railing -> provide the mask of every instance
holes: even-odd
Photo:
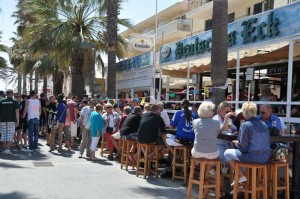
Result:
[[[188,7],[188,11],[190,11],[199,7],[203,5],[212,1],[213,0],[191,0],[190,2],[189,0]]]
[[[167,35],[174,32],[179,31],[184,31],[188,32],[191,31],[191,21],[189,20],[184,20],[178,19],[160,27],[158,27],[157,32],[157,38],[164,37],[162,36]],[[151,31],[146,33],[147,34],[154,34],[154,30]]]
[[[300,0],[288,0],[287,4],[289,4],[300,1]]]

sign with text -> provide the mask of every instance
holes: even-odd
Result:
[[[296,35],[300,35],[300,1],[280,8],[267,11],[256,15],[250,16],[229,24],[228,27],[228,40],[227,44],[228,48],[237,48],[257,43]],[[193,36],[176,42],[165,45],[160,47],[160,63],[171,63],[180,60],[193,57],[198,58],[205,54],[210,53],[212,42],[212,33],[211,30],[198,35]],[[171,52],[166,54],[166,48]]]
[[[153,61],[152,52],[147,52],[147,53],[140,55],[124,60],[117,63],[116,62],[116,66],[117,72],[127,71],[134,70],[139,68],[146,67],[152,65],[153,65]]]
[[[122,89],[127,89],[141,87],[151,87],[153,82],[154,73],[153,68],[153,66],[148,66],[150,67],[146,67],[134,70],[128,71],[118,72],[116,76],[116,88],[117,90]]]
[[[152,39],[144,37],[136,37],[138,38],[134,38],[130,43],[132,48],[137,51],[146,52],[152,50],[153,46],[153,42]]]

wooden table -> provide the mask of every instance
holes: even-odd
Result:
[[[296,134],[294,135],[290,134],[286,134],[284,135],[276,136],[272,136],[270,137],[271,141],[287,143],[287,142],[291,142],[294,143],[293,146],[293,156],[292,171],[293,175],[292,180],[292,190],[295,192],[300,192],[300,182],[299,184],[300,176],[300,159],[299,155],[300,151],[300,134]],[[220,134],[219,133],[218,138],[230,141],[235,140],[237,140],[238,136],[237,135],[227,134]]]

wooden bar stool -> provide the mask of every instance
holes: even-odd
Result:
[[[212,189],[211,188],[215,189],[215,198],[220,198],[220,170],[221,164],[219,158],[210,160],[209,159],[199,158],[197,159],[192,157],[191,160],[191,166],[189,180],[188,188],[187,199],[192,199],[192,188],[193,184],[197,184],[199,187],[199,194],[197,198],[202,199],[204,195],[206,199],[208,193],[208,189]],[[209,170],[211,165],[215,165],[216,167],[216,173],[215,180],[211,179],[209,175]],[[200,164],[200,174],[199,179],[194,179],[195,163]]]
[[[277,161],[269,161],[268,166],[269,185],[269,194],[270,198],[277,199],[278,197],[277,195],[279,190],[284,190],[285,192],[285,199],[289,199],[290,198],[289,191],[289,165],[290,164]],[[280,168],[284,168],[284,179],[283,183],[279,181],[281,180],[280,179],[278,175],[278,169]]]
[[[133,170],[136,165],[136,163],[130,161],[129,157],[130,153],[131,146],[137,142],[135,140],[127,139],[120,139],[121,143],[122,141],[121,154],[121,169],[123,169],[124,164],[125,166],[126,171],[128,171],[128,166],[132,166],[132,168]]]
[[[244,163],[237,161],[235,163],[235,173],[234,184],[233,195],[233,199],[237,199],[238,194],[239,192],[243,192],[245,194],[245,198],[248,199],[249,195],[249,193],[251,194],[251,198],[254,199],[259,198],[259,192],[263,192],[263,199],[267,199],[267,165],[260,164]],[[239,172],[241,168],[245,168],[246,169],[245,174],[245,178],[246,176],[247,180],[244,184],[243,187],[238,187],[240,186],[238,182],[239,180]]]
[[[185,182],[183,183],[186,184],[187,174],[187,167],[188,161],[190,158],[190,153],[191,147],[189,146],[175,146],[174,149],[174,153],[172,163],[173,166],[172,171],[172,178],[173,182],[175,179],[181,179]],[[176,172],[176,168],[180,168],[182,169],[182,173],[180,173],[184,175],[177,175]]]
[[[158,158],[159,154],[158,145],[154,144],[146,144],[138,143],[138,154],[137,165],[136,176],[138,177],[141,172],[144,176],[145,179],[146,177],[147,176],[151,174],[149,173],[154,173],[157,179],[158,177]],[[154,150],[155,156],[154,158],[150,158],[148,157]],[[153,162],[155,165],[155,169],[153,169],[152,170],[151,165]],[[144,163],[144,168],[140,168],[140,163]],[[144,149],[143,156],[142,158],[142,148]]]

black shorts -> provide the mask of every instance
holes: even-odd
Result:
[[[42,113],[40,117],[39,124],[40,127],[43,126],[47,125],[46,124],[46,119],[44,114]]]

